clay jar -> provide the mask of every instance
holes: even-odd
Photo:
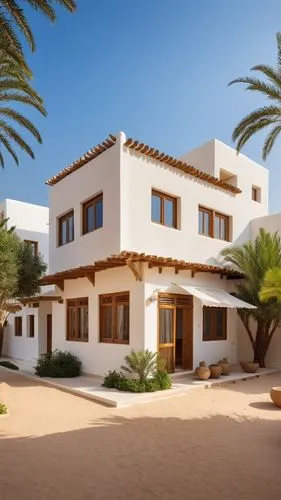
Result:
[[[259,367],[259,363],[251,362],[243,362],[241,361],[240,363],[241,367],[245,373],[256,373]]]
[[[221,358],[223,359],[219,360],[217,364],[219,364],[222,368],[222,375],[225,376],[229,375],[231,371],[231,368],[229,363],[227,359],[228,358]]]
[[[270,392],[270,396],[272,400],[276,407],[281,409],[281,387],[273,387]]]
[[[210,367],[209,368],[211,373],[210,378],[215,379],[219,378],[222,373],[222,367],[218,364],[212,364],[208,366]]]
[[[210,376],[211,373],[209,368],[206,366],[205,362],[200,362],[198,367],[197,368],[195,372],[197,377],[201,380],[207,380]]]

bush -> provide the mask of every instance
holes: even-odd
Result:
[[[19,370],[19,367],[13,363],[12,363],[8,361],[1,361],[0,364],[0,366],[4,366],[2,367],[8,368],[12,370]]]
[[[154,392],[160,390],[165,390],[171,388],[171,379],[169,375],[166,371],[162,370],[158,370],[153,377],[145,379],[144,381],[137,379],[130,379],[126,378],[122,372],[110,371],[107,374],[104,379],[103,386],[109,388],[113,388],[121,391],[137,393],[146,392]]]
[[[53,352],[45,354],[41,354],[37,361],[35,368],[35,374],[41,377],[64,378],[70,378],[79,376],[81,368],[81,363],[76,356],[66,351],[55,350]]]
[[[6,414],[7,412],[7,408],[4,404],[0,403],[0,415]]]

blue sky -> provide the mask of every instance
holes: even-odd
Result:
[[[233,127],[248,112],[265,102],[260,97],[244,91],[242,86],[226,87],[231,79],[248,74],[251,67],[259,63],[275,63],[275,34],[281,28],[280,1],[235,0],[141,0],[77,0],[79,10],[72,15],[59,8],[57,22],[54,26],[41,16],[32,12],[29,16],[37,42],[37,52],[27,57],[35,75],[34,84],[45,100],[49,117],[44,118],[34,111],[25,109],[25,114],[37,124],[43,137],[43,145],[38,145],[30,138],[37,159],[32,160],[22,152],[20,166],[16,167],[8,157],[5,170],[0,171],[0,199],[11,198],[42,204],[48,204],[48,188],[44,185],[45,180],[77,158],[109,134],[122,130],[127,134],[173,155],[178,156],[215,137],[230,145]],[[265,165],[270,171],[270,211],[281,211],[280,187],[281,161],[281,139]],[[242,151],[261,164],[262,133]]]

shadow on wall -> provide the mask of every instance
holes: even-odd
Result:
[[[16,438],[18,437],[1,438],[1,499],[8,500],[19,498],[23,500],[57,500],[65,498],[69,500],[104,500],[119,499],[144,500],[157,499],[161,500],[188,499],[205,500],[212,498],[263,500],[281,497],[280,468],[280,447],[281,443],[280,414],[273,420],[267,420],[220,416],[208,418],[185,420],[178,418],[154,418],[148,417],[128,418],[117,416],[96,420],[90,428],[38,437]]]

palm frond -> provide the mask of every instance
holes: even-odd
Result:
[[[256,132],[257,132],[270,125],[272,125],[272,120],[268,119],[269,118],[264,118],[252,123],[245,127],[241,127],[240,133],[237,135],[237,139],[236,148],[238,153],[240,152],[242,148]],[[238,126],[236,127],[239,127],[239,123]]]
[[[265,140],[262,151],[262,156],[264,160],[266,159],[270,152],[277,138],[281,132],[281,125],[277,125],[270,131]]]
[[[17,145],[27,153],[30,157],[34,159],[34,154],[31,148],[17,132],[13,127],[8,124],[3,120],[0,119],[0,130],[2,129],[8,137],[14,141]]]
[[[251,71],[258,71],[260,72],[268,78],[276,87],[277,88],[281,88],[281,75],[279,71],[268,65],[259,64],[261,65],[257,65],[252,68],[251,67]]]
[[[15,121],[22,127],[27,129],[37,140],[40,143],[42,143],[42,139],[40,134],[36,127],[33,125],[31,121],[20,113],[16,111],[11,108],[4,107],[0,107],[0,116],[5,116],[5,117]]]
[[[25,16],[22,8],[20,8],[15,0],[1,0],[1,4],[2,8],[6,9],[11,17],[15,23],[20,29],[25,37],[32,51],[36,50],[35,49],[35,43],[33,35],[30,27]]]
[[[270,99],[281,101],[281,87],[279,90],[275,85],[271,85],[264,82],[263,81],[256,78],[250,77],[243,77],[235,80],[234,80],[228,84],[231,85],[235,83],[243,83],[247,84],[246,90],[250,90],[260,92],[264,94]]]
[[[4,134],[0,133],[0,144],[4,145],[4,146],[12,157],[17,165],[19,164],[18,156],[16,154],[8,139],[6,138]]]
[[[3,169],[4,167],[4,159],[2,154],[0,151],[0,164]]]
[[[270,269],[266,272],[259,295],[260,302],[266,302],[270,300],[276,299],[281,302],[281,266],[276,268]]]
[[[31,106],[38,110],[42,115],[46,116],[48,114],[47,113],[44,107],[39,103],[35,100],[28,96],[20,94],[21,93],[5,93],[1,94],[0,92],[0,102],[18,102],[26,104]]]

